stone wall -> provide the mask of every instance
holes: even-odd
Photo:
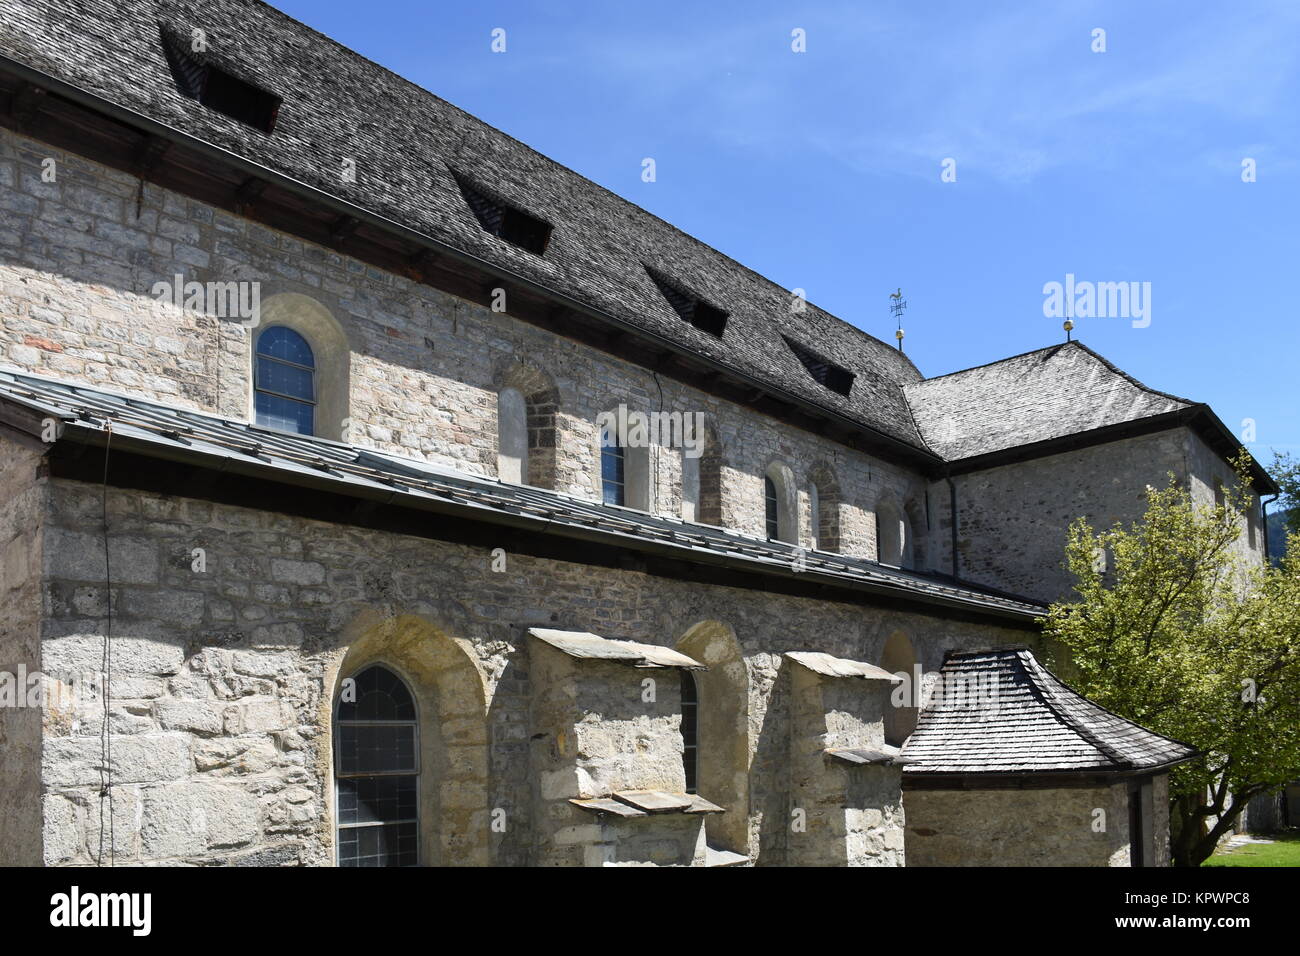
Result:
[[[795,469],[802,543],[812,541],[809,490],[812,474],[839,484],[842,553],[875,556],[873,508],[884,495],[905,503],[924,493],[914,473],[749,411],[547,331],[154,186],[128,175],[0,130],[0,211],[8,227],[0,233],[0,363],[247,421],[251,405],[252,334],[238,321],[191,314],[157,302],[152,289],[159,281],[258,281],[265,323],[289,324],[307,336],[318,353],[321,435],[491,476],[497,472],[497,393],[507,386],[555,398],[556,449],[544,472],[556,489],[595,501],[600,497],[596,416],[624,404],[631,410],[704,414],[721,446],[722,524],[764,537],[763,475],[774,460]],[[682,515],[682,451],[653,449],[651,510]],[[55,158],[56,182],[43,182],[41,162]]]
[[[1072,597],[1072,579],[1064,565],[1068,526],[1077,518],[1085,515],[1096,530],[1137,520],[1146,512],[1145,486],[1165,487],[1170,473],[1190,487],[1197,502],[1213,504],[1213,481],[1230,481],[1231,469],[1190,430],[1178,428],[957,476],[953,480],[957,489],[959,575],[966,580],[1047,601]],[[938,570],[951,569],[951,523],[948,487],[936,482],[929,490],[938,515],[929,538]],[[1262,534],[1257,534],[1255,549],[1249,549],[1247,531],[1243,528],[1239,553],[1253,562],[1262,560]]]
[[[1069,789],[947,790],[908,790],[904,796],[907,813],[906,854],[907,866],[1126,866],[1130,863],[1126,785],[1122,782],[1111,786]],[[1104,829],[1098,829],[1098,809],[1104,813]]]
[[[0,702],[0,847],[0,867],[41,863],[41,783],[39,770],[41,751],[41,710],[29,696],[40,672],[41,593],[46,484],[39,471],[42,460],[39,443],[24,438],[4,439],[0,463],[0,677],[12,697]]]
[[[195,500],[110,489],[108,503],[113,560],[113,671],[111,707],[117,861],[332,863],[330,705],[339,679],[368,660],[387,660],[432,700],[422,731],[435,735],[425,852],[428,862],[518,864],[533,859],[529,836],[537,783],[529,768],[534,658],[522,635],[528,626],[553,626],[672,645],[690,636],[707,647],[718,635],[734,634],[746,670],[744,707],[732,700],[720,722],[746,711],[751,732],[746,767],[749,806],[727,809],[744,814],[757,862],[781,862],[789,821],[789,697],[776,689],[783,652],[805,648],[876,663],[888,634],[908,633],[926,670],[937,670],[946,650],[1024,641],[1025,632],[877,608],[748,591],[510,554],[504,572],[493,573],[490,547],[467,547]],[[61,479],[48,482],[42,670],[77,675],[99,669],[107,605],[99,535],[100,487]],[[91,862],[98,843],[99,735],[102,703],[92,697],[70,712],[47,716],[42,776],[45,793],[45,860],[50,863]],[[193,571],[193,549],[205,549],[206,571]],[[708,779],[710,754],[703,751],[701,777]]]
[[[851,765],[826,753],[827,749],[880,748],[884,743],[884,718],[893,685],[887,681],[820,675],[799,664],[787,662],[792,696],[790,786],[792,813],[799,817],[793,821],[786,864],[801,866],[901,866],[904,862],[903,808],[901,766]]]
[[[674,668],[639,669],[626,662],[574,658],[534,638],[527,643],[531,659],[530,766],[538,797],[532,813],[533,862],[542,865],[647,862],[688,866],[694,857],[703,818],[674,812],[633,818],[596,815],[571,803],[570,799],[608,797],[617,791],[652,790],[681,794],[685,791],[679,674]]]

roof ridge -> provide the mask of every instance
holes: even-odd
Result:
[[[1111,371],[1119,375],[1136,387],[1149,393],[1189,405],[1202,404],[1192,400],[1150,387],[1087,346],[1081,341],[1072,342],[1089,355],[1104,365]]]
[[[1066,701],[1060,698],[1056,688],[1051,686],[1050,673],[1040,665],[1028,648],[1014,653],[1021,667],[1033,677],[1033,684],[1039,693],[1044,704],[1063,724],[1112,761],[1126,767],[1132,765],[1132,760],[1125,756],[1112,745],[1103,740],[1070,712]],[[1083,696],[1060,683],[1062,688],[1085,700]]]
[[[1199,749],[1185,742],[1150,729],[1134,720],[1109,709],[1077,690],[1059,677],[1034,658],[1035,665],[1057,685],[1093,707],[1112,717],[1137,727],[1144,732],[1187,748],[1195,753],[1199,753]]]
[[[1082,344],[1077,342],[1059,343],[1034,349],[1018,354],[938,375],[922,379],[920,382],[906,383],[904,388],[922,385],[945,378],[1002,364],[1042,352],[1061,349],[1070,344]]]

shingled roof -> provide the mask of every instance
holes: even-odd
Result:
[[[955,461],[1194,407],[1196,403],[1148,388],[1078,342],[1068,342],[980,366],[905,385],[904,390],[919,429],[928,445],[945,459]]]
[[[572,304],[611,324],[616,338],[628,332],[733,376],[751,395],[768,395],[854,431],[925,470],[953,461],[1201,406],[1148,389],[1078,344],[1054,347],[926,381],[902,352],[811,304],[793,312],[791,292],[474,117],[258,0],[0,0],[0,70],[91,110],[105,112],[147,137],[131,148],[147,151],[159,138],[193,145],[205,169],[235,163],[234,175],[273,180],[308,204],[332,203],[342,235],[356,226],[352,214],[374,217],[368,228],[394,230],[426,251],[441,250],[555,300],[557,316]],[[260,108],[273,108],[269,121],[242,122],[195,99],[194,74],[210,68],[263,91]],[[512,209],[525,217],[515,235],[528,234],[534,252],[510,241],[501,220]],[[1213,424],[1216,451],[1236,448],[1222,423]],[[185,45],[195,28],[203,30],[206,51]],[[340,175],[345,159],[355,164],[355,182]],[[1256,483],[1273,491],[1261,468]]]
[[[553,491],[515,485],[322,438],[283,432],[22,372],[0,369],[0,423],[34,436],[42,436],[46,417],[62,422],[59,442],[103,446],[110,426],[113,455],[137,454],[162,462],[184,462],[221,475],[227,483],[246,477],[314,491],[323,491],[404,510],[400,533],[416,533],[411,517],[422,512],[628,550],[688,563],[698,576],[700,566],[719,566],[766,578],[779,577],[846,592],[867,593],[876,601],[917,603],[980,616],[994,616],[1028,630],[1047,609],[1031,601],[933,576],[893,568],[865,559],[814,551],[637,510],[594,503]],[[324,520],[353,521],[357,508],[327,514]],[[261,495],[252,506],[270,507]],[[580,550],[566,559],[581,561]],[[161,475],[162,465],[150,468]]]
[[[0,0],[0,53],[74,87],[231,152],[668,339],[925,453],[899,386],[922,376],[898,350],[812,305],[792,313],[792,293],[638,207],[275,9],[255,0],[206,0],[202,4],[158,0]],[[209,52],[193,55],[282,98],[270,135],[200,104],[182,91],[168,63],[160,31],[187,39],[194,27],[204,29]],[[552,225],[544,256],[532,254],[487,231],[467,201],[461,183]],[[719,338],[685,320],[665,296],[646,267],[727,314],[725,333]],[[781,338],[782,334],[840,362],[855,378],[847,396],[817,381]],[[356,183],[344,182],[339,173],[344,157],[356,161]]]
[[[904,771],[910,779],[968,777],[1149,772],[1186,761],[1198,754],[1193,747],[1151,732],[1087,700],[1056,678],[1025,648],[1009,648],[949,654],[940,670],[936,693],[920,714],[916,729],[904,747],[903,755],[915,762]]]

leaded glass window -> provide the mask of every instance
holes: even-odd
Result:
[[[342,685],[335,712],[335,748],[338,861],[340,866],[380,867],[416,865],[418,858],[418,729],[414,699],[402,679],[383,665],[370,665]]]
[[[272,326],[258,335],[255,362],[255,411],[257,424],[307,435],[314,435],[316,398],[315,387],[315,361],[311,347],[300,334],[284,326]]]

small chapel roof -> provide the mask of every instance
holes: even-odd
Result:
[[[1027,648],[1008,648],[948,654],[939,672],[939,680],[928,705],[921,711],[915,730],[904,747],[903,755],[914,762],[904,771],[909,779],[1148,772],[1176,765],[1198,755],[1195,748],[1146,729],[1103,708],[1075,692],[1042,666]]]

